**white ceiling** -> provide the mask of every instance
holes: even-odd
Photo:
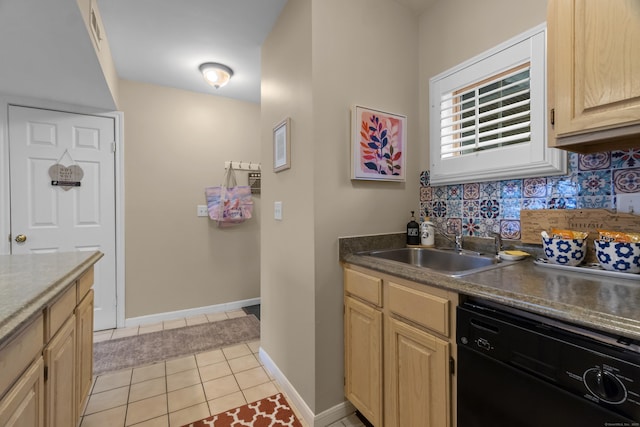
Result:
[[[212,94],[258,103],[260,99],[260,55],[261,45],[271,30],[287,0],[97,0],[117,72],[120,78]],[[77,4],[75,0],[0,0],[0,92],[105,109],[115,109],[109,89],[101,72]],[[230,83],[223,88],[215,89],[204,82],[197,68],[202,62],[221,62],[232,68],[235,74]],[[389,0],[403,4],[419,15],[437,0]]]
[[[145,82],[187,90],[214,94],[256,103],[260,102],[260,50],[263,42],[271,30],[287,0],[98,0],[98,5],[119,78]],[[198,65],[205,62],[217,62],[225,64],[234,70],[234,76],[227,86],[216,89],[205,83],[198,69]]]

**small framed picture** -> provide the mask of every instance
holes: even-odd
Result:
[[[273,142],[274,146],[273,148],[274,172],[278,172],[291,168],[291,140],[290,135],[291,129],[290,122],[290,118],[286,118],[275,126],[273,130]]]
[[[352,111],[351,172],[351,180],[358,180],[396,181],[405,182],[406,156],[406,116],[381,111],[360,106],[354,106]]]

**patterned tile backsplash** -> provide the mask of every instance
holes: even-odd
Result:
[[[616,205],[616,195],[622,193],[640,193],[640,149],[629,149],[583,155],[575,153],[568,153],[568,175],[461,184],[442,186],[430,186],[429,171],[422,172],[420,176],[420,206],[422,215],[428,217],[442,229],[451,234],[461,231],[466,236],[488,237],[490,232],[499,232],[504,239],[520,239],[520,210],[525,209],[567,209],[600,208],[614,209]]]

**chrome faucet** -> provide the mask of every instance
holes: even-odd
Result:
[[[480,252],[468,250],[463,248],[463,235],[461,231],[458,235],[458,231],[457,226],[455,229],[456,233],[453,239],[446,233],[441,229],[433,223],[430,222],[436,232],[442,236],[448,241],[454,245],[454,250],[459,253],[467,253],[476,255],[480,255]]]
[[[503,244],[500,232],[496,232],[490,231],[489,234],[494,237],[495,253],[498,256],[499,252],[503,250]]]

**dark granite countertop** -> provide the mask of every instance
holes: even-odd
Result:
[[[398,239],[386,234],[384,238],[370,236],[365,238],[371,245],[358,238],[348,238],[340,240],[340,256],[342,262],[357,265],[412,281],[451,290],[464,295],[474,296],[588,327],[631,338],[640,340],[640,281],[606,277],[585,273],[559,270],[536,265],[531,257],[506,266],[455,278],[413,266],[355,254],[359,251],[397,247],[403,243],[402,238]]]
[[[39,314],[54,299],[77,279],[82,273],[96,262],[104,255],[100,251],[89,252],[50,253],[21,255],[6,255],[0,256],[0,346],[24,325]]]

